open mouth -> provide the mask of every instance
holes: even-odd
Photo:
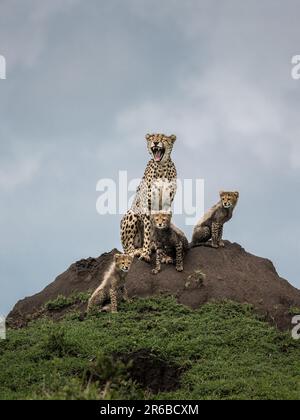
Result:
[[[165,149],[161,147],[155,146],[151,148],[153,155],[154,159],[156,162],[160,162],[163,158],[165,153]]]

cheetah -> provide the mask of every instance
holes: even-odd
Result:
[[[128,300],[128,295],[125,283],[127,275],[130,269],[131,265],[133,261],[133,257],[129,255],[123,254],[115,254],[114,259],[108,270],[106,272],[104,276],[103,280],[98,288],[94,292],[89,300],[88,305],[88,313],[95,306],[103,307],[104,304],[110,300],[111,304],[111,312],[115,314],[118,310],[118,303],[122,300]]]
[[[198,223],[194,229],[191,247],[202,245],[207,245],[215,248],[224,247],[224,243],[222,239],[224,224],[231,219],[239,198],[239,192],[228,192],[220,191],[220,201],[208,211]]]
[[[156,265],[152,272],[154,274],[158,274],[161,270],[161,263],[166,262],[164,263],[170,264],[174,262],[172,256],[175,256],[175,263],[177,272],[182,272],[184,268],[183,265],[184,256],[189,248],[188,240],[183,232],[171,223],[172,215],[172,211],[160,211],[151,215],[152,231],[152,236],[157,249],[156,252]]]
[[[150,216],[152,211],[166,208],[170,208],[175,196],[177,187],[177,173],[176,168],[171,159],[171,153],[176,139],[176,135],[167,136],[163,134],[146,134],[147,147],[152,159],[148,163],[142,180],[139,186],[131,209],[126,213],[121,222],[121,241],[125,253],[138,257],[142,260],[149,262],[152,249],[151,242],[151,227]]]

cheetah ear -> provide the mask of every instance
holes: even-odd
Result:
[[[221,198],[225,193],[224,191],[220,191],[219,194]]]
[[[174,143],[176,140],[177,139],[176,135],[173,135],[173,133],[170,137],[171,141]]]
[[[122,255],[120,254],[115,254],[114,257],[115,262],[119,261],[119,259],[120,259]]]
[[[150,134],[146,134],[145,139],[148,141],[151,137],[151,135]]]
[[[234,195],[236,198],[237,200],[239,197],[239,192],[236,191],[235,193],[234,191]]]
[[[172,210],[166,209],[164,210],[163,211],[163,212],[168,219],[171,220],[173,216],[173,214]]]

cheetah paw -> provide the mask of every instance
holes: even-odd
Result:
[[[173,259],[170,257],[166,257],[162,259],[162,263],[165,264],[170,265],[168,264],[173,264]]]
[[[146,262],[150,262],[151,260],[150,255],[146,253],[142,253],[139,258],[139,259],[144,261]]]
[[[183,270],[183,266],[177,266],[176,269],[178,272],[182,272]]]
[[[111,312],[111,305],[109,304],[110,305],[103,306],[100,312]]]
[[[141,256],[143,252],[142,249],[136,249],[134,252],[134,256],[139,257]]]

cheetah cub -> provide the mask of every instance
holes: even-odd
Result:
[[[224,247],[224,242],[222,241],[223,229],[224,224],[232,218],[233,212],[237,204],[239,197],[239,192],[228,192],[220,191],[220,201],[207,212],[194,228],[193,236],[192,241],[192,247],[203,245],[209,245],[215,248]],[[211,243],[207,242],[211,239]]]
[[[189,247],[188,241],[183,232],[171,223],[172,216],[172,212],[161,211],[153,213],[151,216],[152,228],[152,239],[156,247],[156,264],[155,269],[152,270],[152,274],[158,274],[161,270],[161,264],[165,263],[169,264],[174,262],[172,256],[175,256],[176,270],[180,272],[184,269],[183,265],[184,255]]]
[[[133,261],[133,257],[125,254],[117,254],[114,256],[114,260],[109,268],[105,274],[103,280],[98,288],[94,292],[89,300],[88,305],[88,312],[96,305],[102,307],[109,301],[111,302],[111,312],[115,314],[118,310],[118,303],[123,300],[128,300],[128,296],[126,287],[125,283],[127,275]]]

